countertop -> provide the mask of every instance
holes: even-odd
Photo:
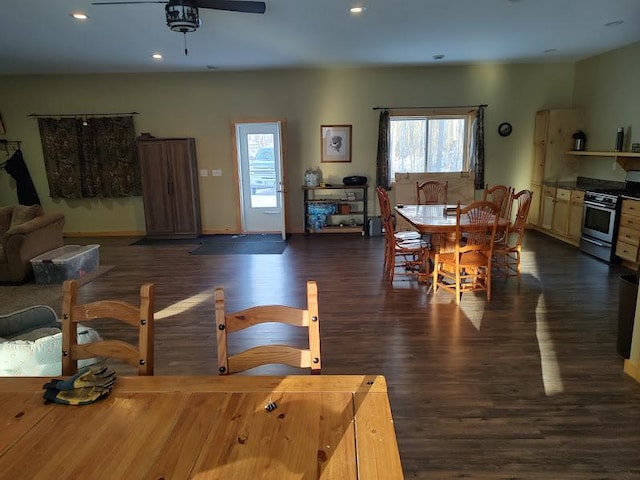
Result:
[[[598,179],[586,177],[577,177],[576,181],[543,181],[543,185],[563,189],[584,191],[598,189],[624,189],[626,185],[625,182],[621,182],[615,181]]]

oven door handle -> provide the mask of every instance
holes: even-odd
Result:
[[[615,207],[608,206],[598,203],[588,201],[584,201],[584,205],[587,206],[595,208],[601,210],[611,211],[615,211]]]
[[[593,244],[600,247],[605,247],[605,244],[602,243],[585,237],[584,236],[580,238],[582,240],[589,243]]]

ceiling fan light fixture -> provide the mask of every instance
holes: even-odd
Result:
[[[170,3],[165,6],[167,24],[172,31],[183,33],[188,33],[193,32],[201,25],[201,21],[199,17],[199,12],[197,7]]]

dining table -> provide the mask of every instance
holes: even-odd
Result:
[[[436,234],[438,233],[448,235],[455,234],[457,221],[456,212],[457,205],[445,205],[441,204],[433,205],[396,205],[394,208],[395,212],[409,222],[416,230],[422,234]],[[498,228],[505,228],[510,224],[509,220],[502,217],[498,219]],[[468,218],[464,215],[461,219],[461,223],[462,229],[468,222]]]
[[[267,376],[236,375],[232,376],[152,376],[118,377],[111,391],[105,398],[87,405],[75,406],[43,402],[43,385],[50,379],[41,377],[0,377],[0,478],[24,479],[217,479],[224,480],[279,479],[404,479],[385,377],[378,375],[313,375]]]

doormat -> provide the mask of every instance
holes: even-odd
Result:
[[[215,235],[207,237],[202,245],[190,251],[190,254],[197,255],[223,255],[246,254],[282,254],[288,243],[282,240],[281,234],[252,234],[250,235]]]
[[[185,238],[169,239],[165,239],[143,238],[132,243],[130,245],[134,246],[145,245],[196,245],[204,243],[203,237],[199,237],[195,238]]]

